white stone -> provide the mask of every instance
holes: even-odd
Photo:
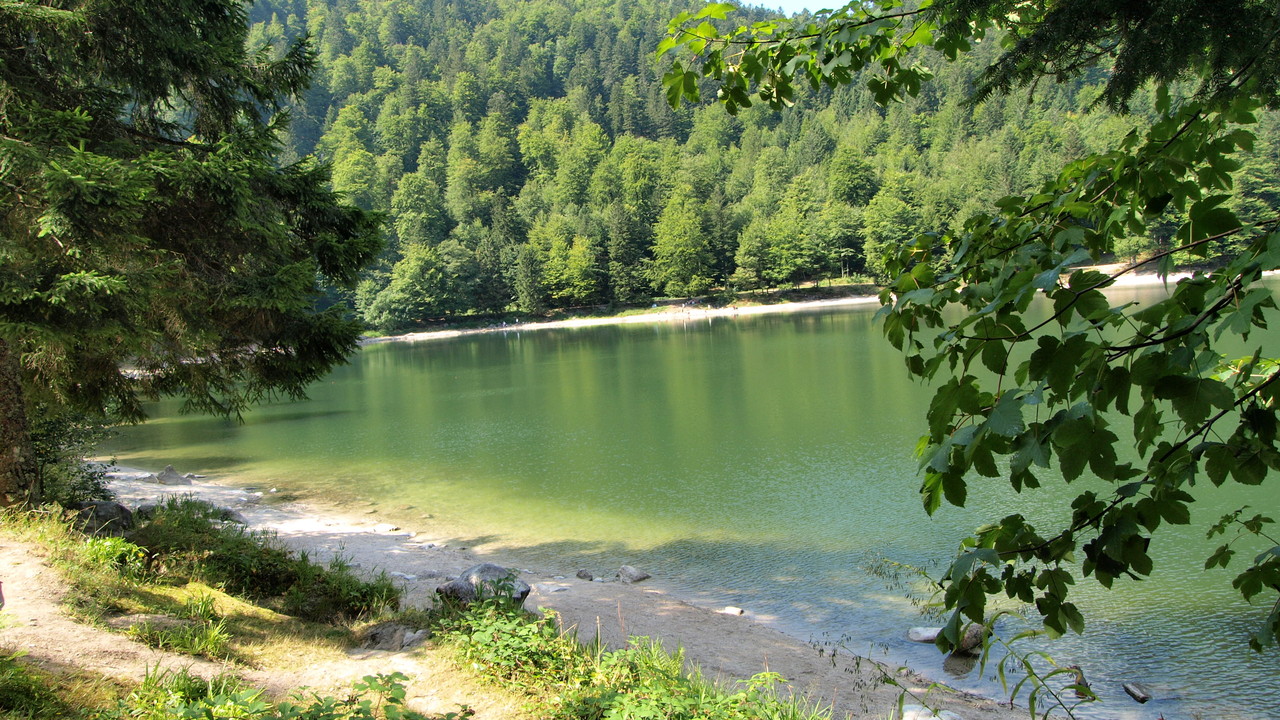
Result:
[[[942,628],[932,627],[913,627],[908,630],[907,638],[913,642],[928,643],[934,643]]]
[[[949,710],[942,710],[936,713],[932,710],[922,705],[905,705],[900,720],[962,720],[961,716]]]
[[[740,616],[744,614],[744,610],[742,608],[734,606],[725,606],[722,610],[718,611],[722,614]]]

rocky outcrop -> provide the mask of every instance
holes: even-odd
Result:
[[[516,602],[523,603],[531,591],[530,585],[519,578],[515,571],[490,563],[483,563],[467,569],[458,578],[438,587],[437,592],[441,597],[463,603],[469,603],[476,600],[497,595],[508,595]]]

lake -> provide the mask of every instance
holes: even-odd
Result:
[[[935,569],[970,529],[1016,509],[1035,519],[1064,517],[1078,486],[1015,494],[999,481],[975,482],[967,509],[944,508],[932,519],[920,507],[914,450],[930,391],[907,380],[900,356],[880,337],[870,305],[823,311],[562,330],[518,331],[423,342],[370,346],[311,389],[308,402],[269,404],[246,415],[244,424],[176,413],[176,401],[157,404],[150,423],[126,430],[113,447],[123,465],[234,475],[238,481],[374,502],[394,518],[460,545],[501,551],[529,568],[569,575],[580,568],[611,575],[622,562],[643,567],[664,587],[701,605],[739,605],[803,640],[840,643],[850,651],[908,664],[957,687],[999,694],[988,678],[945,664],[933,649],[906,641],[906,628],[926,623],[892,570],[899,564]],[[1203,529],[1223,513],[1246,504],[1274,511],[1276,490],[1229,485],[1205,489],[1191,526],[1160,528],[1154,579],[1105,591],[1087,579],[1073,591],[1089,622],[1085,637],[1067,637],[1044,648],[1065,664],[1080,664],[1106,704],[1086,715],[1138,719],[1165,717],[1254,718],[1280,707],[1280,653],[1253,654],[1245,641],[1267,610],[1245,603],[1229,585],[1234,572],[1201,570],[1212,547]],[[1158,699],[1141,707],[1125,697],[1119,685],[1131,680],[1150,685]],[[1139,300],[1152,291],[1127,291]]]

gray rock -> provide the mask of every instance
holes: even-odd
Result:
[[[382,650],[395,652],[400,650],[404,647],[407,635],[412,630],[404,625],[396,623],[387,623],[374,626],[365,631],[362,647],[370,649]]]
[[[408,581],[416,580],[418,577],[417,575],[409,574],[402,572],[396,571],[392,571],[388,573],[389,576],[397,578]]]
[[[192,485],[191,479],[180,474],[174,469],[172,465],[167,465],[161,473],[154,475],[150,481],[164,485]]]
[[[134,508],[133,512],[134,520],[139,521],[150,520],[161,506],[159,503],[145,503]]]
[[[467,569],[457,578],[437,588],[437,593],[444,598],[466,603],[482,598],[491,597],[499,593],[508,594],[518,603],[523,603],[531,591],[529,584],[520,579],[512,570],[490,563],[483,563]]]
[[[86,532],[97,535],[121,535],[126,531],[134,527],[133,513],[126,507],[118,502],[110,501],[86,501],[78,504],[78,517],[81,526]]]
[[[617,576],[623,583],[636,583],[651,578],[651,575],[632,566],[626,565],[622,565],[619,570]]]
[[[230,508],[221,507],[217,509],[219,519],[225,522],[229,522],[244,525],[248,524],[242,514]]]
[[[965,627],[965,631],[957,647],[952,650],[953,654],[966,654],[975,655],[981,652],[984,641],[989,634],[987,627],[981,624],[973,623]]]
[[[576,576],[578,578],[585,581],[591,581],[595,578],[592,573],[584,569],[577,571]]]
[[[406,633],[404,637],[402,648],[406,648],[421,644],[432,637],[432,631],[426,628]]]

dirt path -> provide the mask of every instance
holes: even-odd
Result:
[[[301,686],[321,692],[341,692],[366,675],[399,671],[409,677],[407,702],[411,708],[430,714],[457,711],[463,703],[471,707],[479,720],[494,720],[526,717],[520,699],[484,685],[453,667],[443,652],[424,647],[402,652],[354,649],[344,658],[314,662],[302,657],[288,667],[243,668],[152,649],[121,634],[77,622],[69,617],[60,605],[67,592],[66,582],[42,557],[37,546],[0,536],[0,574],[6,603],[0,617],[0,652],[25,651],[25,659],[55,671],[71,667],[135,683],[152,673],[186,669],[193,674],[208,679],[227,672],[239,676],[250,685],[280,699]]]

